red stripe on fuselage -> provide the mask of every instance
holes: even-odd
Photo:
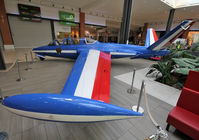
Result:
[[[95,81],[94,85],[91,99],[103,101],[107,103],[109,103],[110,99],[110,79],[111,63],[111,55],[103,52],[100,52],[99,60],[96,74]]]
[[[154,38],[155,43],[158,39],[158,38],[154,29],[152,29]]]

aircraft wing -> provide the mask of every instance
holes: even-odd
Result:
[[[109,103],[110,95],[110,81],[111,61],[111,54],[110,54],[96,50],[90,50],[88,51],[84,51],[80,53],[73,68],[67,81],[63,89],[61,94],[63,94],[67,96],[75,96],[102,101],[108,103]]]

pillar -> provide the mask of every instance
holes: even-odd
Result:
[[[55,21],[51,20],[50,21],[51,28],[52,40],[55,40],[56,39],[55,35],[54,22]]]
[[[171,28],[172,24],[175,11],[175,9],[171,9],[170,12],[169,17],[167,23],[166,31],[165,34],[169,32]]]
[[[79,9],[79,16],[80,28],[79,26],[80,30],[79,29],[80,33],[80,35],[79,33],[80,37],[85,37],[85,13],[81,12],[81,9]]]
[[[146,38],[147,31],[148,25],[148,23],[144,23],[144,25],[141,39],[142,43]]]
[[[123,12],[122,23],[121,21],[120,36],[120,42],[121,44],[125,44],[127,41],[129,37],[130,26],[131,22],[131,17],[133,2],[135,0],[124,0]]]
[[[14,46],[12,38],[10,29],[7,16],[6,13],[5,5],[4,0],[0,0],[0,28],[2,37],[4,44],[4,49],[14,49]]]

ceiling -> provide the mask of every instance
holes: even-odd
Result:
[[[107,18],[109,20],[120,22],[121,20],[124,0],[17,0],[20,1],[30,1],[35,4],[49,6],[57,7],[58,8],[71,9],[78,11],[79,8],[81,8],[83,12],[93,15],[100,16]],[[166,22],[168,18],[170,9],[172,9],[172,7],[166,4],[160,0],[134,0],[134,2],[132,12],[132,24],[135,25],[140,26],[147,22],[151,23],[152,22]],[[193,7],[189,7],[176,9],[174,20],[193,19],[199,19],[199,6],[191,6]],[[172,1],[170,0],[162,0],[165,1]],[[196,0],[192,0],[190,1],[194,1]]]
[[[199,5],[199,0],[160,0],[173,8],[180,8],[192,6],[196,6]]]

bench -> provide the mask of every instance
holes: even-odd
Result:
[[[194,139],[199,140],[199,72],[191,71],[190,71],[185,84],[183,88],[180,96],[178,100],[177,104],[171,111],[168,116],[167,121],[167,126],[166,130],[168,131],[171,124],[173,126],[182,132]]]

